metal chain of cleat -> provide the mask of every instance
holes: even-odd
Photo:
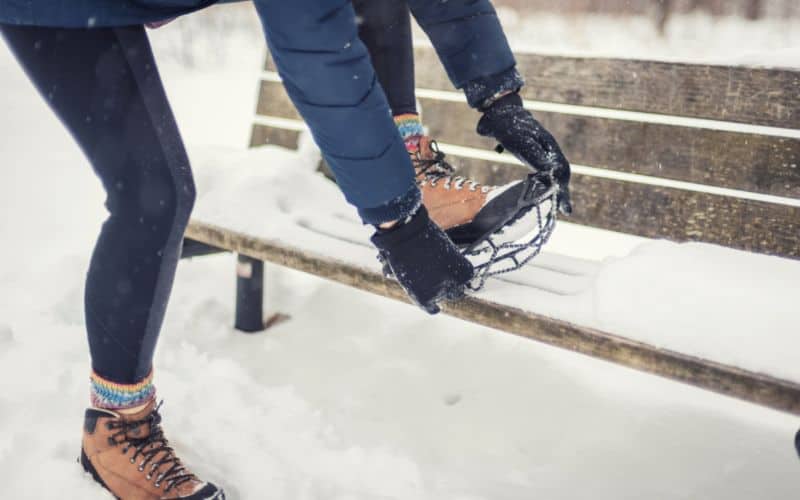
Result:
[[[521,268],[541,253],[543,246],[547,243],[553,232],[556,224],[558,211],[557,207],[558,187],[554,185],[545,192],[535,206],[535,214],[537,218],[538,232],[527,241],[521,241],[508,242],[498,245],[490,238],[485,241],[483,245],[473,250],[464,252],[467,257],[474,257],[489,253],[490,255],[487,261],[475,267],[475,277],[467,286],[472,292],[478,292],[483,288],[489,278],[515,271]],[[542,205],[549,200],[549,208],[546,212],[542,210]]]

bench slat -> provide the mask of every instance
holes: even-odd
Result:
[[[652,238],[664,238],[679,242],[697,241],[721,245],[742,250],[793,258],[800,258],[800,207],[796,207],[692,191],[622,181],[585,175],[574,174],[570,186],[576,212],[567,220],[580,224]],[[524,167],[509,169],[507,164],[458,156],[455,160],[464,174],[481,179],[490,184],[500,184],[519,178],[528,172]]]
[[[536,116],[556,137],[570,161],[587,166],[764,194],[800,199],[800,139],[693,128],[543,112],[535,112]],[[430,99],[420,99],[424,120],[433,137],[447,143],[476,148],[491,149],[495,143],[477,135],[475,131],[478,115],[462,104]]]
[[[256,109],[256,114],[262,116],[270,116],[300,120],[301,118],[295,107],[289,98],[282,83],[273,81],[263,80],[260,85],[259,97]]]
[[[570,184],[576,211],[568,220],[577,223],[652,238],[665,238],[675,241],[698,241],[722,245],[738,249],[785,257],[800,258],[800,207],[770,203],[673,188],[656,186],[578,174],[575,173]],[[526,167],[450,154],[454,163],[459,165],[459,172],[485,183],[498,185],[523,177],[529,172]],[[263,137],[272,144],[278,144],[288,137],[289,142],[296,144],[299,133],[257,124],[254,128],[254,136]]]
[[[527,83],[523,91],[524,98],[539,101],[726,121],[800,130],[800,71],[658,62],[635,60],[552,56],[522,53],[517,55],[518,66]],[[433,49],[425,47],[415,47],[417,87],[439,90],[454,90]]]
[[[536,112],[537,116],[558,139],[568,157],[574,163],[607,169],[777,196],[800,198],[800,139],[741,133],[542,112]],[[434,137],[446,143],[476,148],[491,149],[495,143],[476,134],[475,129],[478,115],[464,104],[427,98],[420,98],[424,120]],[[262,115],[301,119],[279,82],[263,81],[257,111]]]
[[[522,95],[529,100],[733,122],[793,129],[800,129],[800,71],[785,69],[769,69],[738,66],[722,66],[620,59],[553,56],[525,53],[518,53],[518,68],[528,81]],[[432,47],[415,47],[416,83],[418,87],[436,90],[454,90]],[[264,68],[269,71],[276,71],[273,61],[268,56]]]
[[[273,145],[296,150],[299,146],[299,138],[300,134],[298,131],[260,125],[254,125],[251,132],[251,138],[249,146],[252,147],[267,145]]]
[[[445,313],[461,319],[605,360],[785,412],[800,415],[800,384],[690,356],[595,330],[552,319],[526,311],[473,297],[469,297],[459,303],[447,305],[442,309]],[[295,269],[397,300],[408,302],[406,295],[396,283],[385,279],[378,273],[359,266],[303,251],[276,240],[264,240],[193,220],[186,232],[188,238],[245,255]]]

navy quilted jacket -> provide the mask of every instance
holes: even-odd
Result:
[[[0,0],[0,23],[75,28],[137,25],[171,18],[201,9],[217,2],[217,0]]]
[[[412,192],[419,196],[414,185],[414,173],[404,145],[391,118],[391,111],[381,88],[377,84],[367,50],[358,38],[356,18],[349,0],[254,0],[262,19],[272,54],[287,91],[333,169],[348,200],[370,218],[381,210],[387,200],[398,200]],[[406,0],[420,25],[425,29],[455,86],[464,89],[471,104],[475,105],[506,87],[517,87],[522,84],[514,68],[515,62],[490,0]],[[233,0],[0,0],[0,24],[10,24],[68,28],[93,28],[138,25],[177,17],[217,3],[227,3]]]

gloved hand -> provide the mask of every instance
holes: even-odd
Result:
[[[379,258],[387,264],[393,275],[415,303],[431,315],[440,312],[438,302],[442,300],[456,300],[464,295],[466,285],[471,281],[474,275],[473,267],[441,229],[431,221],[424,206],[421,206],[414,216],[408,221],[397,225],[387,230],[378,229],[370,239],[380,252]]]
[[[559,210],[567,216],[572,212],[569,193],[570,165],[553,136],[524,108],[522,99],[518,93],[512,93],[499,99],[483,110],[484,114],[477,126],[478,134],[496,139],[500,145],[498,151],[507,150],[524,163],[536,170],[550,172],[560,189],[558,200]]]

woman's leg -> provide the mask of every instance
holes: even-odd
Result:
[[[353,5],[359,20],[359,37],[367,47],[379,82],[383,88],[394,116],[417,113],[415,89],[412,35],[409,8],[404,0],[353,0]]]
[[[77,141],[98,175],[107,194],[108,219],[104,223],[92,257],[86,284],[85,299],[86,320],[94,373],[92,397],[96,406],[118,409],[140,405],[154,396],[151,375],[153,354],[170,292],[183,236],[195,195],[188,159],[161,83],[145,32],[142,27],[95,29],[68,29],[2,26],[0,30],[34,84]]]
[[[401,0],[353,0],[353,5],[359,20],[359,37],[367,48],[378,80],[383,88],[390,106],[395,122],[409,152],[413,154],[419,150],[420,140],[424,133],[417,108],[415,91],[414,60],[410,13],[406,2]]]
[[[0,31],[38,89],[83,149],[106,190],[109,216],[104,224],[92,258],[86,284],[86,320],[93,366],[92,397],[94,408],[86,409],[80,462],[93,478],[119,498],[164,498],[190,500],[224,500],[223,490],[192,475],[166,443],[152,383],[152,360],[180,252],[183,233],[191,211],[195,195],[188,159],[161,83],[144,29],[140,27],[89,29],[68,29],[0,26]]]

